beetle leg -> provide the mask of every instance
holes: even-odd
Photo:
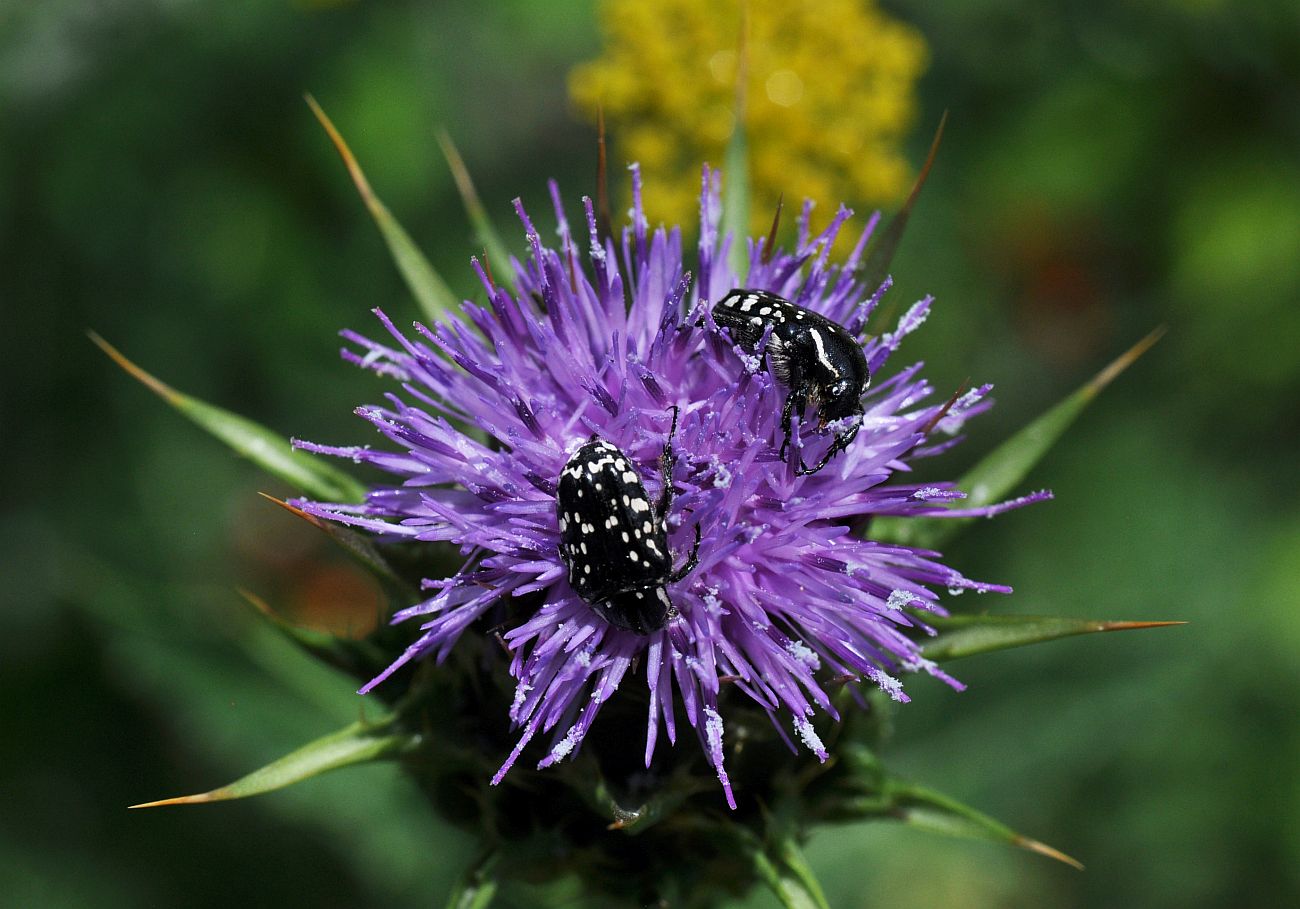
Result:
[[[791,443],[792,430],[791,429],[791,418],[793,410],[793,403],[795,395],[792,391],[787,397],[782,409],[781,420],[784,433],[784,440],[781,447],[779,455],[781,461],[785,462],[787,458],[788,449]]]
[[[700,545],[701,535],[701,529],[699,523],[696,523],[694,530],[694,541],[691,551],[685,564],[671,575],[668,580],[669,583],[674,583],[681,580],[698,566],[698,550]]]
[[[796,356],[792,356],[787,359],[788,374],[786,378],[789,391],[782,410],[782,422],[784,438],[779,457],[783,462],[787,461],[788,452],[792,441],[792,417],[801,421],[808,402],[808,390],[806,386],[804,373]]]
[[[843,434],[837,433],[826,453],[815,467],[809,468],[800,460],[796,473],[801,476],[815,474],[824,468],[836,454],[845,450],[853,441],[861,427],[861,417]]]
[[[675,459],[672,444],[678,426],[679,408],[674,404],[671,408],[672,416],[670,430],[660,457],[661,483],[661,491],[657,507],[657,514],[660,520],[666,520],[668,510],[673,497],[672,474]]]

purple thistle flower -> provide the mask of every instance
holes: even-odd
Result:
[[[1045,492],[985,508],[951,508],[963,495],[949,483],[894,482],[912,461],[948,449],[965,419],[989,407],[988,385],[969,391],[945,411],[914,364],[884,377],[884,364],[930,311],[929,297],[909,308],[893,331],[867,341],[864,350],[875,384],[865,397],[861,428],[854,442],[816,475],[796,476],[797,457],[780,460],[782,387],[763,365],[761,356],[734,346],[712,321],[710,306],[733,287],[769,290],[859,332],[887,289],[862,287],[857,269],[875,218],[842,265],[828,261],[833,242],[851,213],[842,206],[824,232],[812,236],[806,203],[794,249],[764,252],[765,240],[749,241],[750,270],[742,279],[727,268],[727,247],[738,238],[719,235],[718,176],[705,170],[696,270],[686,272],[679,229],[649,231],[641,209],[640,174],[634,165],[632,222],[616,241],[599,237],[592,202],[584,198],[586,237],[575,239],[552,181],[559,246],[547,246],[517,200],[531,255],[517,266],[517,294],[495,284],[475,260],[488,305],[463,304],[462,314],[408,336],[376,311],[392,341],[383,344],[349,331],[344,358],[398,381],[403,392],[357,412],[396,445],[394,451],[295,443],[303,448],[370,464],[398,478],[394,485],[373,488],[362,506],[300,502],[305,511],[397,540],[448,541],[467,558],[458,575],[424,582],[432,596],[395,614],[394,622],[419,618],[423,634],[361,692],[366,693],[412,659],[445,658],[461,634],[485,616],[504,617],[513,597],[541,604],[503,633],[517,685],[509,717],[520,735],[492,781],[499,782],[536,735],[550,737],[542,768],[574,754],[603,706],[630,674],[644,675],[649,694],[644,757],[648,768],[661,732],[676,743],[678,700],[734,808],[736,804],[724,764],[725,724],[719,698],[725,684],[760,705],[786,740],[785,723],[821,761],[828,755],[811,722],[818,710],[839,719],[826,689],[847,680],[868,679],[898,701],[907,701],[898,675],[918,670],[963,687],[922,657],[914,633],[933,633],[916,614],[944,615],[937,589],[1011,592],[1009,587],[974,582],[938,561],[938,553],[861,538],[853,529],[875,516],[989,515],[1050,496]],[[635,463],[652,497],[659,493],[658,463],[675,406],[681,410],[672,478],[677,493],[665,522],[676,563],[683,561],[700,526],[699,567],[668,589],[679,618],[646,637],[612,626],[570,587],[558,548],[557,479],[572,453],[595,434],[615,445]],[[814,457],[833,439],[834,425],[793,442]],[[933,430],[952,437],[935,445],[926,440]]]

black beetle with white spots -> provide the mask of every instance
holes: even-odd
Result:
[[[759,290],[733,289],[713,308],[712,315],[717,325],[728,330],[736,344],[754,353],[770,327],[764,355],[777,379],[790,388],[782,412],[785,437],[779,456],[785,461],[791,444],[792,416],[801,417],[810,403],[818,410],[819,431],[834,421],[863,415],[861,397],[871,382],[866,358],[857,339],[838,323],[772,293]],[[861,426],[859,419],[837,434],[819,463],[812,467],[805,466],[800,455],[797,471],[802,476],[818,472],[851,443]]]
[[[660,630],[677,614],[665,587],[685,577],[696,566],[700,530],[696,525],[694,547],[684,565],[674,572],[665,521],[673,496],[671,474],[673,459],[671,441],[678,414],[674,407],[672,430],[661,457],[662,489],[658,502],[653,505],[634,464],[617,446],[596,436],[575,451],[560,474],[557,497],[557,516],[561,539],[560,554],[566,567],[570,586],[611,624],[643,636]]]

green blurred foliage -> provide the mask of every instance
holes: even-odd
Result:
[[[213,787],[355,718],[365,707],[341,678],[306,661],[255,620],[233,591],[240,584],[319,623],[354,621],[338,601],[367,591],[314,532],[253,494],[286,491],[228,454],[109,365],[82,333],[91,327],[175,386],[293,435],[342,443],[370,441],[350,410],[382,387],[336,359],[338,327],[370,328],[369,307],[416,316],[377,233],[301,95],[312,91],[341,128],[381,196],[452,284],[469,292],[470,230],[433,137],[445,125],[468,162],[490,213],[519,250],[508,201],[521,194],[545,225],[544,178],[555,175],[571,199],[593,187],[594,138],[568,112],[566,69],[597,50],[590,2],[242,2],[0,2],[0,311],[6,341],[0,409],[9,492],[0,511],[0,671],[4,672],[0,889],[16,905],[388,905],[439,901],[474,846],[427,815],[416,791],[387,766],[348,771],[246,803],[127,813],[126,804]],[[928,36],[934,65],[921,86],[927,121],[952,110],[945,146],[894,267],[900,299],[936,293],[936,314],[903,352],[925,360],[940,388],[971,378],[998,384],[999,407],[970,427],[971,443],[925,470],[954,475],[1160,321],[1171,334],[1099,400],[1028,482],[1055,488],[1058,500],[982,525],[951,552],[968,574],[1018,586],[1012,599],[964,595],[952,607],[1112,618],[1189,618],[1189,628],[1067,641],[955,663],[966,693],[919,681],[899,719],[895,764],[1084,861],[1083,875],[1029,856],[878,825],[816,835],[807,852],[834,906],[1271,906],[1300,895],[1300,675],[1300,521],[1295,448],[1300,440],[1300,19],[1293,2],[1038,4],[1017,0],[932,4],[901,0],[889,6]],[[503,905],[530,905],[527,893],[506,891]]]

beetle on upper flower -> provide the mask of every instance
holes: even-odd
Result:
[[[653,506],[634,465],[617,446],[596,436],[575,451],[559,477],[557,500],[557,519],[561,537],[560,554],[568,572],[569,585],[611,624],[644,636],[662,628],[676,615],[665,586],[683,579],[697,566],[701,530],[697,523],[692,551],[682,567],[673,572],[665,521],[673,496],[671,475],[674,462],[672,447],[679,411],[674,405],[671,428],[660,459],[662,486],[657,505]]]
[[[767,337],[763,352],[777,378],[790,388],[782,410],[784,438],[779,457],[785,461],[792,439],[791,415],[800,418],[809,402],[818,409],[820,432],[831,422],[854,417],[850,425],[839,432],[814,468],[804,465],[800,451],[797,471],[800,476],[816,473],[826,466],[835,455],[849,446],[859,431],[863,409],[861,398],[870,383],[870,372],[860,344],[845,328],[822,315],[795,304],[776,294],[761,290],[732,289],[713,309],[713,318],[720,327],[728,329],[734,341],[743,348],[756,352]]]

